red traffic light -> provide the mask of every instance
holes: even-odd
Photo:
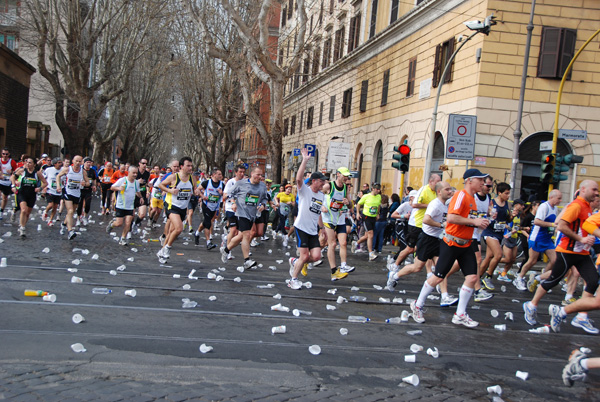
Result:
[[[406,145],[407,144],[403,144],[398,147],[398,152],[402,155],[409,155],[411,151],[411,150],[410,146]]]
[[[552,163],[552,162],[554,159],[555,158],[551,155],[546,155],[544,161],[544,163]]]

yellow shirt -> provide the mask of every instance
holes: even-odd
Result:
[[[428,204],[436,198],[438,197],[435,191],[431,189],[429,185],[425,185],[422,189],[415,203]],[[422,228],[423,220],[426,210],[426,208],[421,208],[416,211],[414,219],[416,227]]]
[[[285,204],[292,202],[294,200],[294,196],[290,193],[291,194],[287,194],[284,192],[279,192],[276,197],[279,201],[280,203]]]

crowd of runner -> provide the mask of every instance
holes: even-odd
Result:
[[[295,291],[303,288],[302,277],[308,275],[308,270],[328,261],[331,281],[343,280],[356,269],[347,263],[348,253],[365,253],[365,263],[377,260],[385,244],[392,244],[395,255],[380,263],[387,265],[386,291],[392,291],[404,276],[427,270],[419,296],[410,305],[413,321],[425,323],[425,307],[429,295],[437,290],[442,308],[457,305],[451,323],[471,328],[479,326],[467,313],[468,302],[482,303],[493,297],[496,285],[512,283],[518,291],[531,292],[531,300],[523,304],[524,321],[533,326],[538,324],[537,313],[541,300],[551,290],[559,286],[565,293],[561,305],[549,304],[551,330],[558,333],[562,322],[572,315],[571,325],[591,334],[600,333],[586,313],[600,308],[600,296],[596,295],[599,280],[600,248],[600,204],[597,181],[583,180],[572,201],[559,211],[563,196],[559,190],[550,191],[547,201],[509,200],[511,187],[474,168],[463,172],[464,188],[458,191],[434,173],[418,191],[408,188],[402,199],[398,194],[387,195],[379,183],[364,184],[353,199],[351,171],[340,166],[332,179],[319,172],[305,172],[310,156],[303,148],[302,159],[293,184],[284,180],[276,192],[260,167],[234,166],[233,177],[226,179],[218,168],[206,173],[195,172],[192,159],[188,157],[173,161],[164,169],[157,165],[149,169],[147,158],[140,159],[137,165],[106,163],[96,166],[90,157],[50,158],[45,154],[38,159],[23,154],[19,162],[12,160],[9,149],[3,148],[0,160],[0,220],[7,218],[18,224],[19,237],[27,238],[27,224],[36,203],[44,197],[46,205],[41,211],[43,221],[49,226],[60,225],[59,233],[71,240],[80,233],[76,227],[88,225],[94,194],[100,197],[100,213],[112,217],[106,228],[107,234],[120,227],[118,243],[124,247],[145,222],[149,230],[163,228],[156,256],[161,264],[168,262],[173,244],[187,227],[197,247],[204,240],[207,252],[220,246],[213,243],[213,232],[221,226],[224,232],[219,250],[223,264],[235,258],[233,251],[240,246],[244,270],[256,269],[258,265],[251,252],[252,248],[273,237],[280,237],[284,250],[296,243],[296,257],[290,257],[288,286]],[[573,351],[563,372],[563,381],[568,385],[585,378],[587,370],[600,366],[600,359],[588,357],[589,351]],[[465,278],[457,296],[448,293],[447,278],[460,270]],[[539,272],[532,269],[543,255],[547,261]],[[193,228],[192,217],[198,208],[201,225]],[[11,211],[6,210],[12,198]]]

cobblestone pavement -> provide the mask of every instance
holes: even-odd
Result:
[[[330,283],[327,262],[309,271],[310,289],[289,290],[284,282],[288,269],[286,253],[294,254],[296,250],[283,248],[280,239],[271,239],[253,250],[254,256],[262,265],[259,269],[240,273],[241,250],[234,250],[235,260],[222,264],[218,250],[207,251],[186,234],[175,244],[168,265],[160,266],[155,256],[160,229],[151,230],[143,239],[136,235],[128,247],[120,247],[104,229],[108,218],[98,216],[71,243],[58,233],[59,227],[36,229],[41,220],[36,214],[25,239],[16,237],[16,227],[5,220],[0,223],[0,257],[7,257],[7,267],[0,269],[0,399],[23,401],[77,401],[81,400],[174,401],[369,401],[402,400],[437,401],[493,400],[486,387],[501,385],[503,401],[598,400],[598,375],[590,374],[588,382],[569,388],[562,384],[560,373],[572,348],[586,346],[596,352],[597,338],[565,323],[560,334],[532,334],[522,317],[521,303],[532,296],[527,292],[518,292],[510,283],[489,302],[470,304],[469,315],[482,323],[474,331],[450,323],[454,309],[440,308],[437,300],[428,300],[427,323],[386,324],[384,320],[408,309],[407,300],[418,296],[424,274],[410,275],[399,284],[394,294],[374,287],[385,285],[386,270],[384,261],[367,262],[366,255],[351,255],[348,262],[358,269],[342,281]],[[438,348],[441,356],[437,360],[419,351],[414,364],[403,361],[413,343]],[[55,304],[22,295],[25,289],[42,289],[57,295]],[[547,304],[559,301],[563,294],[556,288],[541,305],[539,317],[541,323],[548,323]],[[313,312],[297,317],[288,312],[270,310],[276,304]],[[347,322],[348,315],[365,315],[372,320],[366,324]],[[402,382],[402,378],[416,373],[421,381],[417,387]],[[182,297],[198,302],[196,308],[182,309]],[[106,295],[92,294],[93,287],[108,287],[113,293]],[[455,292],[462,281],[460,275],[451,278],[449,288]],[[80,341],[88,351],[74,354],[70,345]],[[272,326],[286,325],[287,333],[271,335]],[[516,369],[530,373],[527,382],[515,377]],[[321,354],[312,356],[307,348],[314,344],[321,346]],[[86,318],[81,324],[74,324],[70,318],[77,312]],[[201,343],[215,348],[204,355],[198,350]],[[136,298],[124,296],[125,289],[137,289]],[[506,323],[507,331],[495,331],[494,324]],[[504,321],[504,312],[513,312],[515,321]],[[209,273],[223,276],[222,282],[207,278]],[[379,298],[403,298],[402,303],[393,303]],[[353,302],[350,296],[365,296],[367,301]],[[71,283],[71,276],[82,277],[83,283]],[[199,279],[187,279],[192,268]],[[421,329],[422,334],[411,336],[406,332]],[[496,319],[489,313],[495,308],[501,314]],[[339,334],[342,326],[350,331],[345,337]],[[338,295],[349,301],[337,304]],[[126,269],[109,274],[123,264]]]

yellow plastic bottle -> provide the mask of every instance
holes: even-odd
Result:
[[[25,290],[24,293],[25,296],[27,296],[42,297],[47,295],[50,293],[40,290]]]

